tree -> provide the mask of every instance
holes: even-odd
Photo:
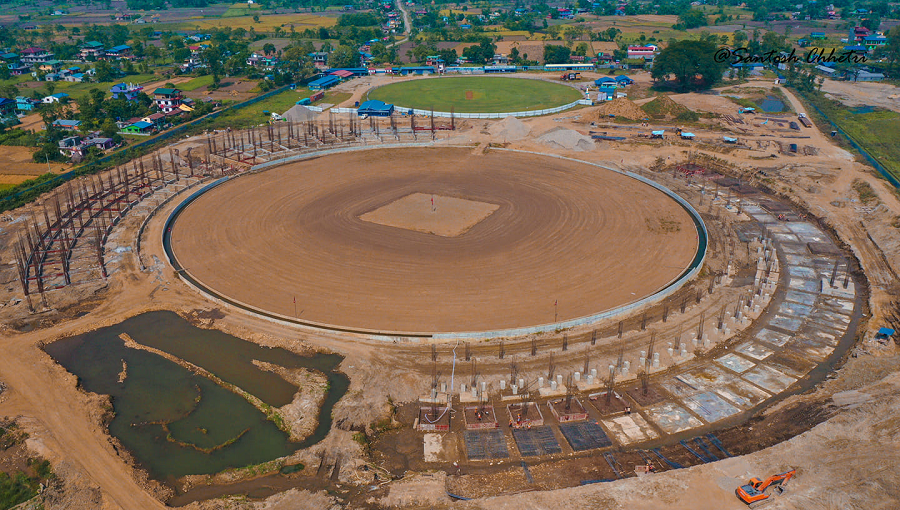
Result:
[[[874,14],[870,14],[868,17],[862,20],[861,25],[871,31],[876,31],[881,23],[881,16]]]
[[[350,68],[358,66],[360,61],[359,55],[352,47],[345,45],[339,45],[328,57],[328,65],[333,68]]]
[[[572,54],[582,56],[586,56],[589,49],[588,44],[583,42],[578,44]]]
[[[559,64],[568,63],[570,59],[571,51],[569,48],[561,45],[545,45],[543,58],[545,64]]]
[[[733,38],[732,39],[734,47],[743,47],[748,43],[748,37],[745,31],[740,30],[736,30],[733,34]]]
[[[708,25],[706,14],[702,10],[691,8],[681,13],[678,18],[678,23],[675,27],[678,29],[690,29]]]
[[[720,80],[726,67],[726,62],[716,62],[715,53],[717,49],[715,44],[709,41],[700,41],[682,40],[670,44],[660,52],[654,61],[651,71],[652,78],[657,82],[665,80],[673,76],[679,88],[683,90],[708,88]]]
[[[274,44],[270,43],[265,43],[262,48],[263,53],[266,55],[274,54],[276,51]]]
[[[253,18],[252,18],[255,23],[260,23],[260,19],[259,15],[254,15]]]
[[[104,60],[96,63],[95,69],[95,76],[98,82],[109,82],[115,80],[116,74],[113,70],[113,68],[109,62]]]

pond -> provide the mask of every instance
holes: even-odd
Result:
[[[777,97],[771,95],[766,97],[766,99],[757,102],[760,109],[767,113],[771,113],[782,112],[786,110],[785,105],[783,101]]]
[[[350,379],[335,370],[343,358],[333,354],[299,355],[281,348],[266,348],[218,331],[198,328],[173,312],[161,311],[142,314],[115,325],[57,341],[45,347],[47,353],[78,378],[81,386],[87,391],[111,396],[114,414],[109,430],[153,478],[167,482],[184,475],[216,473],[228,468],[257,464],[287,455],[322,440],[330,431],[332,407],[347,391]],[[288,368],[305,368],[322,372],[328,379],[328,391],[319,415],[319,422],[313,434],[301,442],[294,442],[260,411],[241,396],[157,354],[128,347],[120,337],[123,332],[139,344],[154,348],[208,370],[227,383],[233,384],[275,408],[291,402],[297,387],[278,376],[255,366],[251,360],[263,361]]]

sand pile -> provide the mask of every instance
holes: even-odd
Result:
[[[319,114],[301,105],[294,105],[281,116],[286,120],[292,122],[304,122],[310,120],[315,120],[318,115]]]
[[[490,134],[497,140],[510,141],[517,141],[526,138],[529,134],[531,129],[520,120],[513,116],[509,116],[491,126],[489,130]]]
[[[609,116],[613,115],[633,120],[641,120],[648,117],[647,113],[631,101],[626,98],[618,98],[594,108],[585,109],[581,116],[582,122],[595,122],[608,120]]]
[[[560,148],[568,150],[581,151],[586,151],[593,150],[595,146],[592,139],[574,130],[558,127],[550,130],[544,133],[535,140],[539,143],[554,148]]]
[[[690,111],[688,108],[678,103],[667,95],[663,94],[641,106],[641,109],[648,115],[654,118],[660,119],[665,118],[671,119]]]

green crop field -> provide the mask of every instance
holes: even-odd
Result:
[[[525,111],[556,107],[581,99],[582,95],[579,91],[569,86],[540,80],[499,77],[433,77],[389,84],[369,92],[368,98],[378,100],[408,108],[427,109],[434,108],[435,111],[450,111],[452,106],[457,112],[476,113]]]

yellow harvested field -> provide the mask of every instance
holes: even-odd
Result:
[[[328,27],[335,25],[337,21],[335,17],[311,15],[307,14],[292,14],[290,15],[275,15],[261,16],[258,23],[254,21],[252,16],[243,16],[211,19],[201,19],[191,20],[186,22],[201,29],[227,26],[233,28],[242,28],[249,30],[252,26],[257,32],[264,31],[271,31],[280,26],[288,31],[292,24],[296,29],[302,30],[307,28]]]
[[[16,146],[0,146],[0,161],[4,161],[6,165],[0,165],[0,183],[7,184],[17,184],[26,180],[31,179],[43,174],[48,173],[48,165],[45,163],[33,163],[32,156],[35,148]],[[63,172],[69,170],[69,165],[51,162],[50,167],[51,171],[55,173]]]

